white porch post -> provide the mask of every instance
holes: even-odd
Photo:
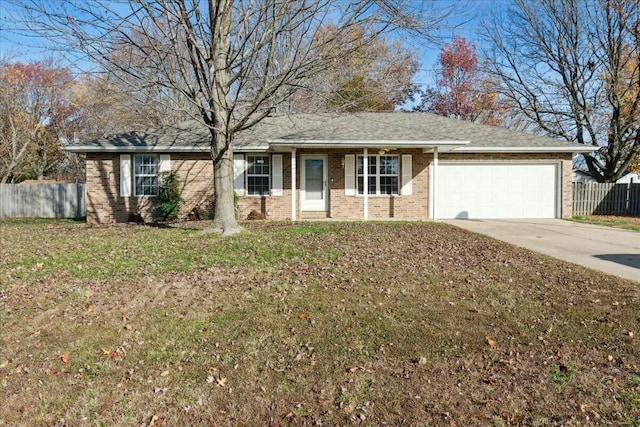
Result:
[[[364,221],[368,220],[368,148],[364,148],[363,167],[363,196],[364,204],[363,211],[364,209],[363,215]]]
[[[434,154],[433,163],[430,186],[431,193],[430,208],[430,215],[433,220],[437,220],[436,213],[436,183],[438,167],[438,148],[437,145],[434,149],[433,154]]]
[[[296,150],[297,149],[293,148],[291,154],[291,209],[292,209],[291,213],[291,217],[292,221],[296,221],[296,196],[297,192],[296,183]]]

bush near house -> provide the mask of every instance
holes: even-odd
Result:
[[[184,200],[181,196],[179,179],[176,173],[170,172],[159,177],[160,186],[156,209],[155,212],[157,218],[163,221],[169,220],[174,221],[178,219],[180,214],[180,208]]]

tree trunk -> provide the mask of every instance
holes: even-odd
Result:
[[[210,232],[218,233],[224,236],[232,235],[241,231],[241,228],[237,221],[235,214],[233,180],[233,151],[226,149],[217,158],[213,156],[215,202],[214,213],[214,218],[212,228],[205,231]],[[224,135],[219,135],[219,137],[224,137]]]
[[[212,31],[211,50],[212,54],[208,64],[209,82],[214,82],[212,86],[213,92],[207,108],[201,111],[205,122],[211,127],[211,153],[214,171],[214,193],[215,201],[213,226],[206,232],[214,232],[226,236],[238,233],[242,230],[236,219],[235,214],[233,180],[233,140],[234,134],[230,127],[231,101],[229,97],[229,89],[231,85],[229,52],[231,44],[231,34],[232,0],[209,0],[210,18],[210,27]],[[193,66],[197,72],[202,64],[195,61]]]

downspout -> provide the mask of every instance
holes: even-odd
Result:
[[[297,192],[296,183],[296,149],[292,147],[291,158],[291,209],[292,209],[291,213],[291,217],[292,221],[296,221],[296,196]]]
[[[363,218],[365,221],[368,220],[368,148],[364,148],[363,167],[363,193],[364,207]]]

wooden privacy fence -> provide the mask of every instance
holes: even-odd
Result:
[[[588,215],[592,214],[601,215],[609,215],[636,216],[640,215],[640,183],[626,184],[604,183],[573,183],[573,215]]]
[[[86,216],[86,184],[64,184],[48,183],[46,184],[0,184],[0,217],[37,217],[60,218],[80,218]]]

